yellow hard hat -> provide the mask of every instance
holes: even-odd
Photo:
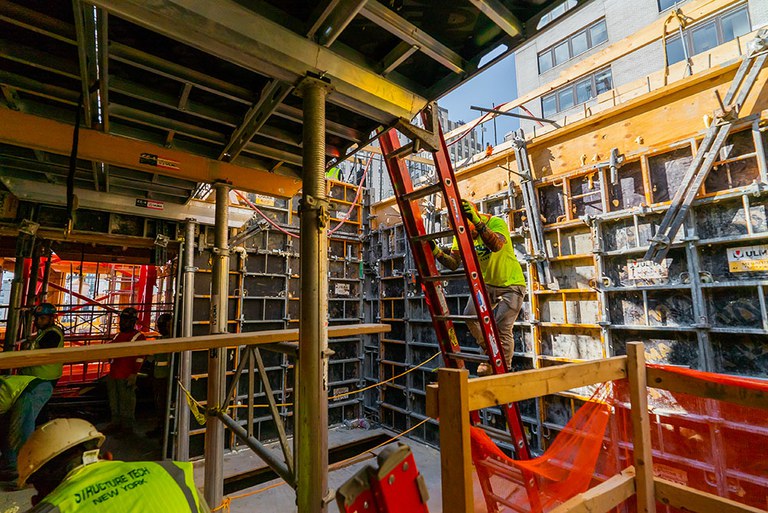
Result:
[[[90,423],[84,420],[75,418],[61,418],[52,420],[36,429],[20,450],[18,456],[19,487],[24,487],[29,477],[51,460],[71,448],[91,440],[97,440],[97,447],[101,446],[106,437]]]

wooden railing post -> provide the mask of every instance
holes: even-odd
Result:
[[[469,413],[468,384],[468,371],[464,369],[439,369],[438,374],[439,395],[438,400],[440,418],[439,425],[441,452],[442,498],[443,513],[470,513],[474,511],[473,487]]]
[[[632,342],[627,344],[627,364],[633,432],[634,462],[636,474],[637,513],[656,513],[656,506],[654,484],[651,438],[647,396],[647,381],[645,364],[644,345],[639,342]]]

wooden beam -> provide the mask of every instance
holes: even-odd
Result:
[[[437,419],[439,416],[439,389],[438,384],[435,383],[427,385],[426,390],[426,415],[432,418]]]
[[[132,356],[146,356],[154,354],[171,353],[193,350],[199,350],[246,345],[264,345],[282,342],[298,342],[298,328],[247,333],[215,335],[135,342],[101,344],[89,346],[23,351],[15,351],[0,354],[0,369],[11,369],[53,363],[75,363],[106,360],[114,358]],[[388,332],[392,327],[387,324],[360,324],[354,325],[332,326],[328,328],[328,338],[336,338]]]
[[[627,469],[585,492],[576,496],[550,511],[550,513],[606,513],[614,508],[635,494],[635,477],[634,466]]]
[[[133,139],[102,133],[95,130],[80,128],[78,157],[111,165],[200,182],[229,181],[235,189],[282,197],[292,197],[301,187],[301,180],[294,176],[287,176],[219,161]],[[71,151],[71,141],[73,126],[49,119],[7,109],[0,109],[0,142],[61,155],[68,155]],[[141,163],[139,158],[144,154],[154,155],[170,161],[170,166],[166,167]]]
[[[728,384],[708,382],[694,377],[659,368],[647,367],[646,372],[648,385],[652,387],[702,397],[733,403],[746,407],[768,409],[768,394],[760,390],[747,388]]]
[[[441,416],[439,428],[441,451],[441,479],[443,512],[448,513],[470,513],[474,511],[473,483],[473,468],[471,454],[468,390],[468,371],[464,369],[439,369],[438,374],[438,383],[442,391],[439,398]]]
[[[765,513],[766,510],[745,505],[732,500],[698,490],[660,478],[655,478],[655,496],[658,501],[681,511],[701,513]]]
[[[627,346],[627,369],[628,375],[633,433],[632,437],[634,462],[636,472],[637,508],[637,513],[656,513],[652,453],[652,443],[650,429],[650,418],[648,410],[644,346],[642,342],[629,342]]]
[[[468,386],[469,406],[472,411],[556,393],[592,384],[626,378],[627,358],[621,356],[607,359],[578,363],[560,365],[551,367],[471,379]]]

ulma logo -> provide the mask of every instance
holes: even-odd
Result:
[[[732,250],[732,258],[736,260],[742,260],[746,259],[751,260],[758,259],[762,259],[768,256],[768,247],[762,246],[754,246],[756,247],[751,247],[735,249]]]

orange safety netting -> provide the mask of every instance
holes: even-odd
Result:
[[[599,385],[590,399],[578,409],[541,456],[527,461],[515,461],[504,454],[481,428],[472,428],[472,455],[476,473],[475,511],[514,511],[524,513],[546,512],[632,465],[632,428],[627,381],[623,380]],[[768,414],[765,410],[648,387],[648,394],[655,476],[761,509],[768,506]],[[768,394],[768,382],[663,366],[655,366],[696,379],[711,391],[723,384]],[[632,513],[636,510],[631,499],[617,511]],[[658,503],[657,512],[678,513],[673,508]],[[535,487],[527,487],[525,482],[534,481]]]

